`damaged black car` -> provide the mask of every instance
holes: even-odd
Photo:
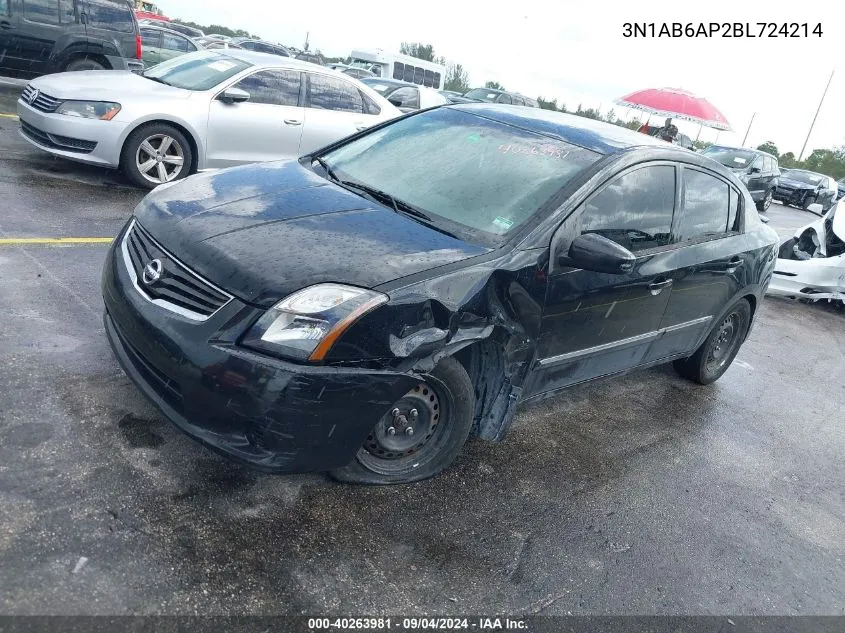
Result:
[[[367,130],[298,160],[252,165],[204,174],[157,188],[142,201],[108,252],[102,279],[107,337],[123,369],[170,421],[211,448],[255,468],[281,473],[326,470],[341,481],[382,484],[415,481],[434,475],[454,461],[471,435],[494,441],[504,439],[519,404],[585,381],[671,361],[683,376],[705,385],[725,373],[746,339],[773,270],[778,236],[762,224],[746,189],[729,170],[706,158],[613,125],[549,111],[484,104],[458,104],[422,111]]]

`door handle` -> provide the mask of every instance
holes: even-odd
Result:
[[[293,126],[297,126],[302,124],[302,120],[292,119],[285,119],[284,122],[287,125]]]
[[[663,281],[650,283],[648,287],[651,295],[656,296],[660,294],[664,289],[668,288],[672,285],[673,281],[672,279],[668,279]]]
[[[728,263],[726,270],[728,273],[732,273],[736,271],[739,267],[743,265],[744,261],[741,257],[733,257]]]
[[[11,23],[7,21],[0,21],[0,29],[7,30],[11,29],[12,27]]]

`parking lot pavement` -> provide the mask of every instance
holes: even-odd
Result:
[[[143,400],[113,359],[102,331],[99,277],[105,243],[52,246],[3,243],[0,254],[0,613],[83,614],[452,613],[845,614],[845,446],[843,313],[826,307],[766,299],[753,334],[727,375],[709,388],[694,386],[664,367],[574,388],[560,396],[522,409],[509,439],[499,446],[473,440],[454,468],[435,479],[411,486],[372,488],[341,486],[319,475],[267,476],[230,464],[180,434]],[[20,141],[10,120],[0,120],[0,237],[104,237],[113,236],[142,195],[112,175],[46,158]],[[771,221],[785,235],[813,218],[801,211],[774,206]]]

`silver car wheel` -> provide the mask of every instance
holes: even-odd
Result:
[[[157,134],[148,137],[141,142],[136,153],[136,165],[139,172],[148,181],[157,185],[172,181],[180,175],[184,167],[184,152],[179,142],[171,136],[164,134]]]

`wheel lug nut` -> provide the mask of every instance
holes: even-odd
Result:
[[[394,408],[391,413],[394,417],[397,417],[400,413],[400,412],[399,408]]]
[[[395,427],[392,426],[387,428],[387,434],[391,436],[393,436],[396,434],[396,430]]]
[[[405,431],[406,435],[411,436],[414,434],[414,430],[413,427],[409,427],[411,426],[407,427]]]
[[[410,410],[409,415],[409,416],[412,421],[416,421],[418,417],[418,413],[417,409],[414,408]]]

